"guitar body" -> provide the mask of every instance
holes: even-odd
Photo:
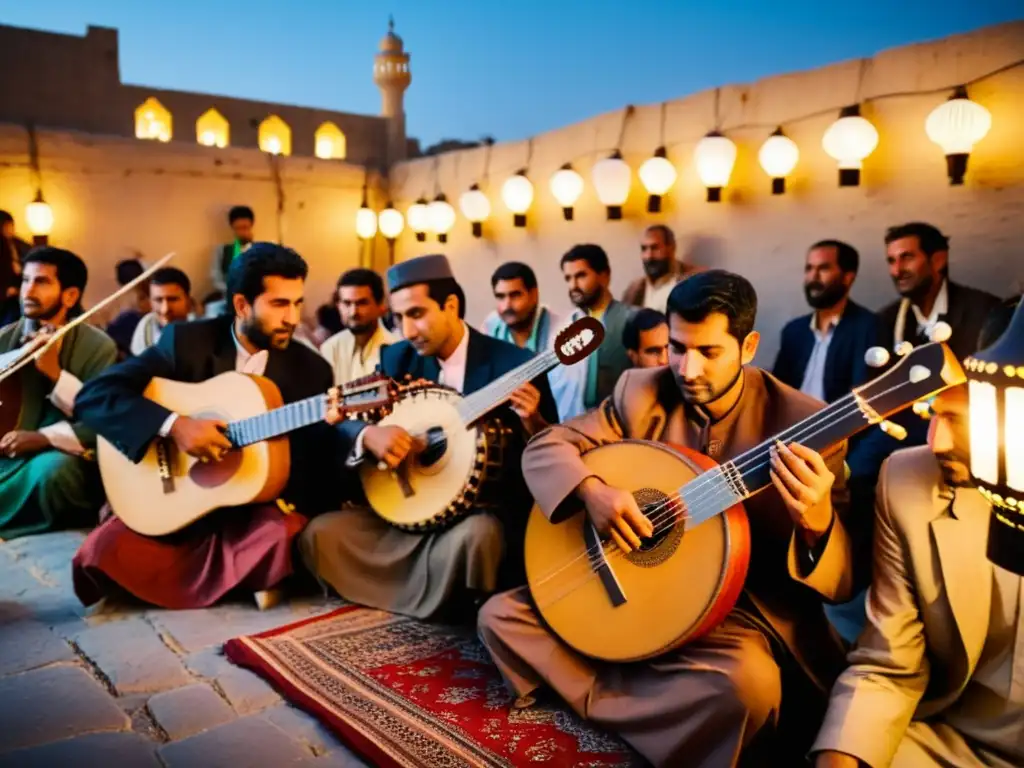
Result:
[[[136,465],[101,436],[98,440],[98,461],[106,492],[113,511],[129,528],[143,535],[158,536],[176,532],[218,508],[274,501],[287,484],[290,471],[290,455],[287,435],[228,451],[220,462],[203,463],[179,450],[172,439],[155,438],[141,461]],[[194,385],[155,377],[144,391],[143,395],[177,413],[195,418],[221,419],[230,422],[263,414],[282,405],[282,397],[276,385],[264,377],[228,372]]]
[[[542,618],[563,641],[585,656],[612,662],[630,662],[654,657],[698,638],[712,630],[730,613],[743,587],[749,563],[750,545],[749,523],[741,503],[723,513],[685,531],[682,523],[661,526],[649,547],[626,555],[609,543],[604,549],[604,558],[586,555],[600,552],[586,536],[594,534],[585,510],[558,524],[551,524],[536,505],[532,510],[526,531],[525,560],[528,585]],[[633,492],[640,507],[655,505],[647,515],[655,523],[669,519],[671,509],[656,504],[705,471],[718,465],[714,460],[688,449],[639,440],[626,440],[598,447],[581,456],[587,468],[609,485]],[[610,570],[624,600],[616,606],[594,564],[606,563],[605,573]]]

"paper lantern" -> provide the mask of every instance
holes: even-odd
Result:
[[[717,131],[712,131],[699,141],[695,149],[695,161],[698,174],[707,191],[707,202],[717,202],[721,201],[721,190],[728,185],[737,155],[737,147],[732,141]]]
[[[435,199],[428,205],[428,215],[431,230],[437,234],[438,241],[443,243],[447,242],[447,234],[455,224],[456,214],[454,207],[449,203],[443,193],[439,193]]]
[[[566,163],[552,175],[550,182],[550,191],[562,208],[564,220],[572,221],[574,214],[573,210],[584,189],[584,181],[581,175],[573,169],[570,163]]]
[[[970,467],[973,478],[980,492],[992,505],[986,556],[995,564],[1018,575],[1024,575],[1024,431],[1021,427],[1024,422],[1024,302],[1020,302],[1006,331],[995,343],[965,360],[969,401]]]
[[[422,242],[426,241],[426,233],[430,226],[430,220],[427,200],[421,197],[408,209],[406,217],[409,228],[414,232],[417,241]]]
[[[480,189],[478,184],[473,184],[468,191],[463,193],[460,197],[460,208],[463,214],[471,223],[473,236],[478,238],[482,236],[482,223],[490,216],[491,206],[488,198]]]
[[[398,238],[403,230],[404,226],[404,219],[401,213],[393,207],[392,203],[389,201],[385,209],[381,211],[378,217],[378,226],[381,233],[387,240],[394,240]]]
[[[27,205],[26,210],[27,225],[37,244],[45,244],[52,230],[54,216],[50,206],[43,198],[40,190],[34,200]]]
[[[859,105],[843,108],[839,117],[826,131],[821,141],[825,152],[838,162],[839,174],[839,183],[840,187],[858,186],[860,182],[860,172],[863,160],[871,154],[877,146],[879,139],[878,132],[872,124],[860,115]]]
[[[667,158],[666,148],[662,146],[655,151],[654,156],[645,161],[641,166],[638,172],[641,181],[649,195],[647,210],[652,213],[661,211],[661,198],[674,184],[677,179],[677,172],[675,167]]]
[[[371,239],[375,236],[378,226],[377,216],[373,210],[364,205],[357,211],[356,220],[356,231],[357,235],[360,239],[367,240]]]
[[[632,172],[628,164],[623,160],[620,152],[616,150],[609,157],[599,161],[592,167],[592,180],[598,197],[602,204],[606,206],[608,220],[622,220],[622,206],[628,198],[632,177]]]
[[[525,169],[509,177],[502,186],[501,195],[506,206],[514,215],[514,227],[526,227],[526,214],[532,203],[534,195],[533,185],[525,175]]]
[[[973,149],[974,145],[986,136],[991,128],[992,120],[989,111],[984,107],[970,100],[964,87],[956,88],[951,98],[932,111],[926,120],[925,126],[928,137],[943,149],[947,162],[947,172],[951,185],[962,185],[967,168],[969,154]]]
[[[772,178],[772,194],[781,196],[785,191],[785,179],[793,170],[799,159],[799,150],[796,144],[790,138],[785,136],[779,128],[766,140],[759,151],[759,161],[762,168]]]

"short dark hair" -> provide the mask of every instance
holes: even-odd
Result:
[[[88,278],[88,269],[84,261],[78,256],[70,251],[50,246],[41,246],[33,249],[26,254],[23,260],[23,265],[34,263],[53,265],[56,269],[58,282],[62,291],[73,288],[80,289],[80,299],[71,310],[71,314],[78,314],[81,310],[81,296],[85,290]]]
[[[292,249],[270,242],[256,242],[247,250],[232,261],[226,277],[228,303],[233,305],[233,296],[240,293],[250,305],[254,303],[257,297],[265,291],[264,279],[272,275],[288,279],[306,279],[308,272],[308,267],[305,261]]]
[[[754,328],[757,309],[757,294],[752,284],[744,276],[718,269],[696,273],[679,282],[672,290],[667,300],[667,316],[675,315],[690,323],[700,323],[713,313],[720,313],[728,317],[729,333],[742,343]]]
[[[14,220],[11,214],[7,210],[0,209],[0,225],[7,223],[14,223]]]
[[[453,278],[444,278],[424,282],[428,290],[428,296],[440,306],[443,307],[448,297],[454,295],[458,303],[458,317],[464,320],[466,308],[465,295],[463,290],[457,281]]]
[[[337,307],[334,303],[320,305],[316,311],[317,323],[332,334],[340,333],[344,328],[340,313]]]
[[[179,269],[174,267],[162,267],[152,274],[149,281],[150,285],[179,285],[188,297],[191,293],[191,282],[186,273]]]
[[[119,285],[123,286],[138,278],[145,270],[140,260],[134,258],[119,261],[115,266],[116,278]]]
[[[854,247],[843,241],[831,239],[825,239],[815,243],[807,250],[809,251],[821,248],[835,248],[837,253],[837,264],[841,271],[848,273],[857,273],[859,269],[859,253]]]
[[[994,344],[1006,331],[1013,317],[1015,311],[1022,297],[1018,295],[1005,300],[990,311],[981,329],[977,343],[978,351],[982,350]]]
[[[596,273],[603,274],[611,272],[608,256],[603,248],[595,244],[579,244],[572,248],[562,256],[560,263],[561,268],[569,262],[584,260]]]
[[[384,301],[384,285],[381,276],[376,272],[367,268],[353,268],[343,273],[337,282],[336,289],[343,287],[369,287],[375,301],[379,304]]]
[[[639,351],[640,337],[641,333],[667,323],[667,319],[664,314],[656,310],[648,308],[641,308],[631,314],[623,328],[622,337],[622,343],[627,350]]]
[[[669,246],[674,246],[676,243],[676,239],[673,230],[665,224],[653,224],[645,228],[645,232],[656,232],[660,233],[665,244]]]
[[[919,222],[912,222],[890,227],[886,232],[884,241],[887,245],[897,240],[909,237],[916,237],[921,250],[930,257],[938,251],[948,251],[950,240],[935,227],[927,223]]]
[[[531,267],[523,263],[513,261],[504,263],[496,269],[492,275],[491,279],[492,291],[499,281],[522,280],[525,290],[531,290],[538,287],[537,277]]]
[[[229,224],[233,224],[236,220],[243,219],[247,219],[253,222],[255,221],[253,210],[249,207],[244,205],[236,205],[229,210],[228,217]]]

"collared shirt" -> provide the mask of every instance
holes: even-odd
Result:
[[[826,401],[824,389],[824,380],[828,350],[834,335],[834,331],[839,321],[838,317],[832,317],[823,332],[817,326],[817,312],[811,314],[810,328],[815,338],[815,342],[807,366],[800,390],[806,394],[822,401]]]
[[[554,337],[560,328],[561,319],[543,304],[537,308],[525,348],[534,353],[550,348]],[[496,311],[492,311],[485,320],[482,326],[482,331],[487,335],[509,343],[516,344],[515,339],[509,326]]]
[[[133,355],[140,355],[149,347],[157,344],[162,334],[163,329],[155,312],[150,312],[142,317],[136,326],[131,339],[130,350]],[[194,313],[188,313],[187,322],[197,319]]]
[[[894,339],[897,344],[905,340],[906,326],[908,311],[912,311],[916,322],[916,335],[923,335],[929,337],[932,330],[939,321],[940,317],[948,314],[948,281],[944,279],[935,300],[931,313],[925,317],[918,306],[907,298],[903,299],[899,307],[894,327]]]
[[[346,329],[328,338],[318,351],[332,366],[335,385],[341,385],[374,373],[380,361],[380,351],[382,346],[394,343],[398,339],[378,321],[378,326],[363,347],[359,347],[351,330]]]
[[[469,339],[469,331],[467,325],[462,321],[463,336],[457,347],[446,360],[438,358],[438,362],[440,370],[438,383],[452,388],[461,393],[464,385]]]

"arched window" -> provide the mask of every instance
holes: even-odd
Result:
[[[170,141],[172,134],[172,115],[155,97],[150,97],[135,109],[135,136],[140,139],[157,140],[165,142]]]
[[[271,154],[290,155],[292,150],[291,143],[291,129],[278,115],[271,115],[261,122],[258,129],[258,143],[261,150]]]
[[[214,108],[210,108],[199,117],[196,122],[196,134],[198,143],[205,146],[223,148],[229,145],[229,124],[225,117]]]
[[[325,122],[315,132],[315,156],[322,159],[345,159],[347,152],[347,146],[345,134],[333,122]]]

